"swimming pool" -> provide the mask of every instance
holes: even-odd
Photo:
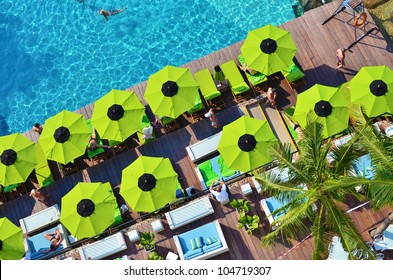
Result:
[[[0,135],[27,131],[35,122],[44,123],[47,118],[54,115],[64,109],[75,110],[93,102],[113,88],[124,89],[143,81],[152,74],[168,64],[179,66],[212,52],[244,39],[247,35],[248,31],[268,24],[278,25],[295,18],[292,6],[296,0],[264,0],[260,1],[238,0],[158,0],[144,1],[128,0],[124,1],[82,0],[55,1],[33,0],[3,0],[2,8],[0,12],[0,57],[1,61],[0,68]],[[108,22],[98,13],[99,9],[117,9],[128,6],[126,10],[109,18]]]

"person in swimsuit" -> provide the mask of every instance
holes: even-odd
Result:
[[[42,125],[38,124],[40,123],[35,123],[32,128],[32,130],[38,133],[39,134],[41,134],[43,129]]]
[[[106,145],[98,145],[98,138],[97,133],[95,128],[93,126],[92,131],[92,136],[90,137],[88,149],[93,151],[99,148],[110,148],[110,146]]]
[[[40,253],[46,254],[50,252],[51,251],[55,250],[59,247],[63,240],[63,238],[58,228],[56,228],[56,230],[52,233],[46,233],[43,235],[46,239],[50,241],[50,245],[49,249],[45,250],[39,250]]]
[[[345,61],[344,63],[345,57],[345,50],[342,48],[338,48],[340,49],[337,49],[336,53],[337,65],[336,69],[343,68],[341,67],[345,67]]]
[[[125,7],[125,8],[114,10],[108,10],[108,11],[101,9],[99,10],[99,14],[103,15],[106,20],[108,20],[108,16],[110,16],[115,15],[120,13],[129,7]]]

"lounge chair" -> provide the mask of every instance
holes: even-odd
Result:
[[[268,87],[268,83],[267,85],[268,80],[267,76],[260,72],[257,72],[254,74],[249,73],[251,72],[245,71],[246,76],[249,82],[253,89],[255,94],[264,92]],[[243,54],[241,54],[237,57],[239,62],[242,66],[246,66],[247,64]]]
[[[191,260],[208,259],[212,257],[223,253],[229,251],[229,249],[224,235],[218,220],[215,220],[212,222],[204,225],[194,229],[188,231],[178,235],[174,235],[173,238],[179,255],[181,260]]]
[[[169,226],[171,230],[184,226],[204,217],[214,213],[214,209],[208,196],[204,196],[203,198],[194,200],[191,202],[181,207],[175,209],[171,211],[164,213],[166,218]]]
[[[87,149],[87,154],[90,160],[93,164],[98,163],[106,159],[106,154],[104,149],[102,148],[98,148],[94,150]],[[93,127],[89,118],[87,121],[86,119],[86,124],[87,124],[92,134],[93,132]],[[102,140],[98,133],[99,132],[96,133],[97,137],[97,141],[98,145],[103,145]]]
[[[212,162],[209,160],[206,161],[198,165],[197,167],[202,177],[203,181],[205,185],[204,188],[209,188],[213,181],[218,180],[220,180],[220,176],[213,170]]]
[[[56,204],[52,206],[26,217],[19,220],[20,225],[22,229],[23,233],[27,234],[31,235],[30,234],[46,227],[59,221],[60,217],[60,214],[58,206]]]
[[[206,68],[202,70],[195,73],[194,76],[200,86],[200,91],[208,106],[213,107],[222,107],[224,104],[221,94],[221,92],[217,89],[216,85],[208,68]]]
[[[220,66],[225,76],[228,81],[229,88],[230,88],[236,101],[236,102],[240,103],[247,100],[251,98],[251,94],[249,85],[247,84],[234,60],[231,60],[221,65]]]
[[[291,63],[285,70],[281,71],[281,72],[286,79],[292,87],[293,88],[295,88],[306,83],[305,78],[304,80],[305,75],[296,64],[292,61]]]
[[[78,248],[78,251],[82,260],[97,260],[102,259],[123,251],[127,250],[127,246],[122,231],[115,234],[102,239],[90,244],[88,244]]]
[[[374,238],[374,242],[373,243],[374,247],[377,251],[392,250],[393,250],[393,225],[389,225],[387,229],[383,232],[383,234],[380,239],[379,237],[378,239]]]
[[[329,253],[328,260],[347,260],[349,255],[348,252],[345,251],[341,243],[341,239],[337,236],[333,236],[332,242],[329,245]]]
[[[143,144],[148,143],[154,140],[156,137],[154,133],[154,131],[152,127],[149,118],[148,119],[147,115],[144,115],[142,119],[141,129],[137,132],[137,135],[140,143]],[[150,137],[146,137],[147,134]]]
[[[164,131],[167,133],[180,128],[179,124],[178,124],[177,120],[170,117],[164,116],[160,116],[160,119],[163,126]]]
[[[199,91],[196,96],[196,97],[194,105],[188,112],[192,118],[194,122],[195,122],[202,119],[204,115],[205,111],[205,107],[200,96]]]

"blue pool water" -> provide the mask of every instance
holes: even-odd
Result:
[[[132,0],[119,1],[85,0],[83,4],[75,0],[53,1],[41,0],[2,0],[0,15],[0,99],[0,135],[27,131],[35,122],[44,123],[47,118],[54,115],[64,109],[75,110],[93,102],[113,88],[125,89],[145,80],[152,74],[168,64],[179,66],[212,52],[244,39],[249,31],[268,24],[278,25],[295,18],[292,6],[295,0],[161,0],[140,1]],[[117,9],[128,5],[128,9],[117,15],[110,17],[108,21],[98,14],[99,9]]]

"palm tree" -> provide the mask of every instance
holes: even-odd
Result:
[[[331,140],[325,141],[322,136],[323,126],[315,121],[309,120],[307,126],[303,129],[304,137],[299,144],[299,155],[295,161],[289,146],[276,146],[273,150],[273,155],[277,160],[279,169],[287,169],[289,174],[289,180],[285,182],[280,182],[279,178],[266,174],[258,178],[266,188],[267,196],[274,196],[285,205],[271,214],[286,213],[274,221],[275,230],[260,239],[261,245],[272,245],[278,237],[283,236],[287,238],[295,239],[311,232],[314,242],[314,247],[312,255],[313,259],[325,259],[328,254],[328,246],[334,235],[339,236],[346,252],[352,252],[356,249],[367,251],[372,259],[373,254],[363,240],[354,223],[345,212],[343,205],[349,195],[362,199],[361,195],[355,191],[355,187],[361,185],[367,186],[371,181],[351,175],[351,162],[359,156],[355,153],[356,147],[356,139],[338,148],[333,147]],[[330,162],[327,160],[328,152],[334,160]],[[355,255],[349,254],[349,259],[356,259]]]

